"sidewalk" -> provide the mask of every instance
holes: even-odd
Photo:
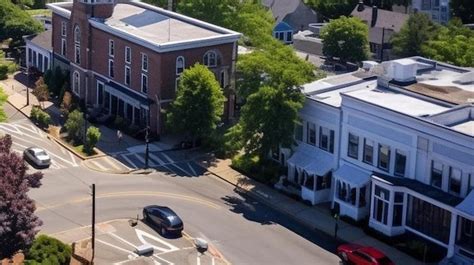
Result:
[[[311,207],[292,199],[267,186],[245,176],[230,167],[231,162],[229,159],[225,160],[217,160],[210,162],[205,159],[200,159],[196,161],[214,175],[227,182],[247,192],[252,196],[257,197],[269,206],[279,211],[283,212],[299,223],[312,229],[317,229],[332,235],[334,234],[335,221],[330,212],[327,208],[318,205]],[[423,263],[392,247],[378,240],[366,235],[361,228],[348,224],[339,219],[338,226],[339,224],[338,237],[341,239],[348,242],[376,247],[385,253],[393,260],[400,264],[421,265]]]

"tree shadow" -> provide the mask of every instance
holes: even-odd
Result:
[[[295,233],[305,239],[332,253],[336,253],[337,246],[345,242],[322,231],[314,229],[311,229],[303,225],[289,216],[275,210],[258,200],[251,197],[243,190],[237,187],[233,191],[238,195],[232,196],[226,196],[221,198],[226,205],[230,206],[230,211],[241,216],[250,221],[258,223],[262,225],[279,225]]]

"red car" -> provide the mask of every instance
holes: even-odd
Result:
[[[378,250],[372,247],[367,247],[355,244],[345,244],[337,247],[337,255],[342,259],[343,264],[366,265],[395,265],[385,254]]]

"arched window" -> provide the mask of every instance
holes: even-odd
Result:
[[[208,51],[204,56],[204,65],[208,66],[209,67],[213,67],[217,66],[220,62],[220,58],[219,57],[215,51]]]
[[[179,56],[178,58],[177,56],[176,63],[176,74],[179,75],[184,71],[185,65],[185,60],[183,56]]]
[[[73,92],[77,95],[79,95],[80,91],[80,79],[79,72],[75,71],[73,74]]]
[[[78,25],[76,25],[74,29],[74,40],[76,44],[80,44],[81,38],[81,36],[80,29]]]

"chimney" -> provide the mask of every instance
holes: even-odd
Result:
[[[357,10],[358,12],[362,12],[365,8],[363,1],[364,0],[359,0],[359,2],[357,6]]]
[[[372,10],[372,14],[371,27],[374,27],[376,25],[378,13],[378,9],[377,6],[373,6]]]

